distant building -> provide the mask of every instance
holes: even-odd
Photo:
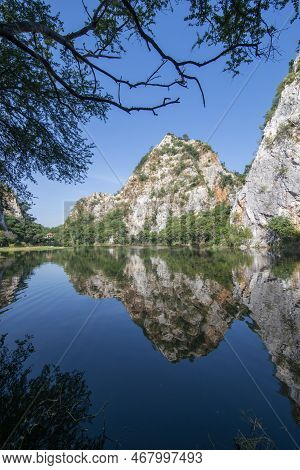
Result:
[[[50,232],[46,234],[45,237],[46,239],[50,239],[54,238],[55,234],[51,232]]]

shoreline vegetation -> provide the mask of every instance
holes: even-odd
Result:
[[[18,251],[46,251],[59,250],[64,249],[70,247],[58,246],[54,246],[48,245],[50,246],[16,246],[0,247],[0,254],[3,253],[8,253]]]
[[[69,250],[92,249],[97,249],[104,248],[108,249],[119,248],[144,250],[149,249],[162,250],[169,249],[174,250],[189,249],[198,251],[202,253],[213,252],[223,252],[230,251],[230,247],[226,246],[212,245],[203,245],[203,246],[187,244],[178,244],[174,245],[149,243],[145,244],[113,244],[101,243],[103,244],[88,245],[58,246],[20,246],[16,246],[0,247],[0,255],[17,252],[38,252],[62,250]],[[245,248],[236,247],[238,251],[242,252],[251,250],[249,247]]]
[[[50,245],[46,246],[31,245],[25,246],[14,246],[0,247],[0,255],[18,252],[39,252],[63,250],[97,249],[103,248],[110,249],[119,248],[145,250],[149,249],[162,250],[168,249],[173,250],[189,249],[195,251],[205,254],[205,253],[224,252],[230,252],[232,247],[225,245],[204,245],[182,244],[176,244],[172,245],[166,244],[155,244],[151,243],[137,244],[116,244],[103,243],[101,244],[87,245],[87,244],[67,246],[54,246]],[[236,246],[235,248],[238,252],[243,253],[241,252],[249,253],[253,251],[257,252],[277,254],[279,253],[288,255],[298,253],[297,247],[293,244],[274,247],[274,246],[267,247],[258,245],[252,246],[246,245]]]

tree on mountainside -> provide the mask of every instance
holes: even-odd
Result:
[[[266,0],[262,1],[240,0],[178,0],[174,2],[167,0],[99,0],[93,11],[89,6],[89,2],[82,0],[83,12],[81,26],[74,31],[65,31],[61,17],[52,13],[49,5],[41,0],[1,0],[0,10],[0,183],[14,190],[20,198],[28,199],[25,180],[35,181],[35,174],[40,173],[54,180],[69,182],[80,182],[85,175],[92,156],[92,147],[83,136],[81,124],[89,121],[92,117],[106,119],[109,109],[117,108],[128,113],[145,110],[156,114],[159,109],[179,102],[179,96],[169,96],[176,88],[196,84],[204,102],[204,95],[199,78],[201,69],[221,59],[225,59],[225,69],[237,74],[241,64],[250,62],[257,58],[271,58],[276,50],[276,38],[280,31],[270,19],[270,12],[291,8],[290,22],[299,20],[299,0]],[[173,57],[160,43],[153,31],[159,13],[166,12],[172,18],[173,4],[177,5],[183,3],[186,8],[185,23],[195,29],[196,38],[192,46],[199,49],[199,59]],[[132,81],[123,76],[121,59],[135,37],[157,58],[157,64],[149,75]],[[145,87],[151,89],[164,89],[167,95],[156,103],[126,104],[122,98],[122,89],[136,90]],[[119,72],[114,72],[115,68],[110,66],[112,62],[120,64]],[[204,57],[203,48],[212,53]]]

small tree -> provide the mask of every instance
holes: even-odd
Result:
[[[271,235],[272,241],[287,241],[298,237],[299,233],[296,229],[294,224],[292,223],[290,219],[284,216],[275,216],[270,219],[267,226]]]

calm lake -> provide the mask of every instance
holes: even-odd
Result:
[[[276,262],[269,256],[229,252],[209,254],[186,249],[92,248],[86,249],[6,254],[0,256],[0,441],[3,448],[56,448],[60,449],[97,447],[129,449],[229,449],[240,447],[294,449],[300,446],[300,261],[284,258]]]

